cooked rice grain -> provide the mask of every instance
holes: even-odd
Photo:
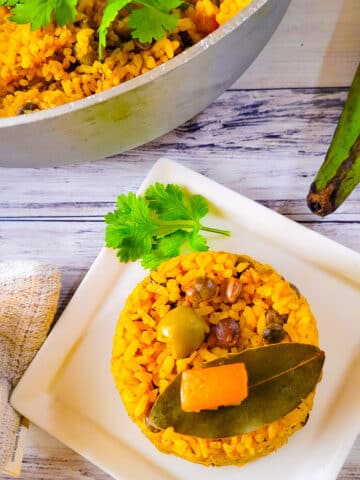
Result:
[[[178,434],[171,428],[158,432],[151,432],[146,423],[146,416],[157,397],[179,373],[192,366],[197,367],[227,353],[264,345],[262,334],[265,327],[265,314],[269,306],[289,317],[284,327],[287,333],[286,341],[319,345],[316,323],[306,299],[301,295],[270,266],[261,264],[248,257],[222,252],[201,252],[173,258],[163,264],[140,283],[128,298],[118,323],[114,340],[112,359],[112,371],[115,382],[129,415],[160,451],[177,455],[193,462],[211,465],[243,464],[275,450],[288,441],[289,436],[305,423],[313,402],[313,394],[309,395],[297,408],[284,417],[247,434],[219,439],[204,439]],[[168,346],[157,339],[157,326],[160,320],[182,297],[183,290],[196,278],[206,275],[219,285],[226,279],[239,276],[242,286],[241,297],[233,304],[224,303],[220,294],[199,304],[196,310],[211,324],[216,324],[223,318],[232,318],[240,323],[240,340],[238,346],[229,348],[211,347],[206,341],[188,358],[174,359]]]

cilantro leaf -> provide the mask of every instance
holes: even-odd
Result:
[[[145,195],[146,200],[149,202],[149,206],[157,213],[162,220],[190,220],[197,222],[208,213],[208,207],[206,199],[203,196],[199,195],[186,196],[178,185],[171,184],[165,185],[157,183],[155,185],[151,186],[146,190]]]
[[[99,42],[98,46],[99,52],[99,57],[101,60],[102,56],[103,50],[106,46],[106,39],[109,28],[111,24],[115,19],[120,10],[126,6],[130,2],[127,0],[108,0],[104,9],[102,18],[101,23],[98,30],[99,38]]]
[[[52,12],[56,5],[56,1],[54,0],[46,1],[48,0],[25,0],[21,3],[19,3],[13,8],[12,13],[11,20],[15,21],[16,23],[23,24],[31,23],[32,30],[38,29],[45,25],[49,24],[51,20],[51,16]]]
[[[206,240],[203,236],[199,234],[197,230],[193,230],[195,231],[192,231],[188,238],[190,248],[194,251],[207,251],[209,248],[207,244]]]
[[[192,218],[197,221],[198,221],[208,213],[208,205],[206,200],[203,196],[199,195],[192,195],[189,200],[189,206],[191,213]]]
[[[167,32],[173,30],[176,26],[179,17],[177,13],[172,13],[172,10],[180,6],[184,0],[140,0],[133,2],[126,0],[107,0],[101,23],[98,30],[99,38],[99,57],[102,58],[103,49],[106,47],[106,39],[109,27],[114,20],[121,9],[125,7],[135,5],[140,8],[132,8],[128,18],[128,23],[132,31],[132,37],[139,39],[140,42],[145,43],[151,42],[153,39],[159,40],[165,36]]]
[[[152,270],[156,268],[164,261],[168,259],[179,255],[181,247],[189,236],[187,232],[180,230],[168,235],[161,238],[156,245],[151,253],[143,256],[141,264],[144,268],[148,268]]]
[[[77,0],[58,0],[57,5],[54,12],[54,16],[55,20],[59,26],[63,26],[67,25],[75,20],[77,13]]]
[[[159,40],[165,37],[166,33],[175,29],[179,16],[175,13],[171,13],[171,10],[181,5],[182,0],[165,0],[161,1],[153,0],[141,0],[137,3],[143,4],[143,8],[133,10],[129,16],[128,22],[129,26],[133,29],[132,34],[133,38],[137,38],[141,43],[149,43],[154,39]]]
[[[22,24],[31,23],[31,29],[35,30],[48,25],[52,20],[54,18],[59,26],[63,26],[75,20],[77,10],[76,8],[77,0],[22,0],[14,6],[12,12],[11,20],[17,23]]]
[[[157,251],[162,253],[163,257],[169,258],[174,257],[180,254],[180,249],[181,247],[188,237],[188,233],[182,230],[178,230],[173,233],[163,237],[158,241],[156,248]]]
[[[16,4],[20,2],[20,0],[0,0],[0,6],[11,7],[15,6]]]
[[[186,200],[184,194],[179,186],[172,184],[164,185],[160,183],[156,183],[155,185],[148,187],[145,193],[145,197],[149,204],[150,208],[154,210],[158,214],[160,219],[165,220],[192,220],[192,213],[186,203]]]
[[[168,12],[180,6],[184,3],[184,0],[139,0],[139,3],[142,3],[143,5],[152,6],[157,9],[161,10],[165,12]]]
[[[152,246],[152,239],[156,231],[157,224],[152,220],[149,209],[144,199],[135,195],[131,192],[128,196],[124,195],[119,196],[117,202],[118,208],[116,211],[105,216],[105,221],[107,224],[105,240],[107,246],[114,248],[118,250],[117,254],[121,261],[125,262],[136,260],[146,254],[151,252]]]
[[[171,184],[165,185],[157,183],[147,189],[143,198],[132,193],[119,195],[117,201],[117,207],[115,211],[109,213],[105,216],[106,228],[105,238],[106,246],[117,250],[117,255],[121,261],[126,262],[142,259],[142,265],[146,268],[154,269],[166,259],[179,255],[182,248],[186,243],[191,250],[198,251],[208,250],[208,246],[204,237],[199,234],[199,230],[222,234],[228,236],[230,232],[205,226],[198,222],[207,212],[208,208],[205,198],[199,195],[186,196],[178,185]]]
[[[160,255],[155,251],[151,253],[143,256],[141,262],[142,267],[145,269],[154,270],[164,261],[165,261],[165,257],[163,257]]]

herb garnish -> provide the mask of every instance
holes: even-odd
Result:
[[[10,8],[14,6],[18,3],[19,3],[19,0],[0,0],[0,6],[8,7]]]
[[[31,23],[31,30],[37,30],[44,26],[46,26],[54,19],[59,26],[64,26],[74,21],[77,13],[77,0],[0,0],[0,6],[5,6],[11,8],[12,16],[11,14],[10,20],[20,24],[24,24]]]
[[[125,8],[129,9],[128,24],[132,30],[131,35],[142,43],[146,43],[164,38],[167,32],[173,30],[176,26],[179,16],[174,10],[184,3],[184,0],[136,0],[135,2],[127,0],[107,0],[98,32],[99,38],[99,58],[102,58],[103,50],[106,46],[106,38],[109,27],[121,9]],[[10,20],[20,24],[30,23],[32,31],[47,26],[54,19],[59,26],[64,26],[76,20],[78,0],[0,0],[0,6],[5,6],[12,9]]]
[[[154,269],[164,261],[180,254],[180,249],[186,244],[192,251],[205,251],[209,248],[205,238],[198,232],[206,231],[230,236],[230,231],[203,226],[200,221],[208,212],[208,205],[206,199],[200,195],[186,195],[178,185],[157,183],[148,187],[143,197],[137,196],[133,193],[119,195],[117,199],[117,209],[104,217],[107,225],[105,234],[106,246],[117,250],[117,255],[122,262],[127,262],[141,259],[141,263],[144,268]]]
[[[130,3],[142,8],[132,8],[128,18],[128,24],[132,30],[132,37],[143,43],[151,42],[153,39],[160,40],[165,36],[167,31],[173,30],[176,26],[178,18],[178,14],[172,12],[172,10],[180,6],[184,0],[138,0],[134,3],[127,0],[108,0],[104,10],[102,20],[99,29],[99,55],[101,59],[102,50],[106,45],[106,36],[109,27],[116,17],[119,11]]]

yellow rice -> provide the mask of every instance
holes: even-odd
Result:
[[[8,20],[10,11],[4,7],[0,7],[0,118],[58,106],[103,91],[151,70],[164,63],[211,32],[218,25],[222,25],[249,4],[251,0],[220,0],[219,7],[210,0],[191,0],[192,5],[185,10],[178,10],[180,17],[175,31],[171,32],[163,39],[144,46],[131,39],[125,10],[121,12],[108,33],[108,48],[103,63],[98,60],[97,29],[100,23],[105,0],[79,0],[78,7],[79,13],[75,23],[65,27],[58,27],[53,24],[33,32],[28,25],[19,25]]]
[[[265,314],[269,306],[280,314],[288,314],[288,321],[283,325],[288,337],[284,341],[318,345],[318,335],[315,319],[306,300],[299,292],[268,265],[261,264],[248,257],[222,252],[200,252],[173,258],[163,264],[142,281],[129,296],[118,323],[114,339],[112,359],[112,373],[117,387],[130,417],[161,452],[174,454],[194,462],[211,465],[243,464],[275,450],[288,441],[289,436],[305,424],[313,402],[313,392],[294,410],[284,417],[247,434],[218,439],[204,439],[175,433],[172,428],[157,432],[150,431],[146,423],[146,416],[157,397],[179,373],[192,366],[197,367],[227,353],[264,345],[262,333],[265,328]],[[205,340],[197,350],[186,359],[174,359],[168,346],[157,339],[157,326],[161,318],[183,298],[181,294],[197,277],[206,276],[220,285],[231,277],[237,278],[240,273],[242,288],[240,298],[233,304],[224,303],[221,294],[198,304],[196,311],[212,325],[227,317],[240,322],[240,339],[238,346],[229,348],[210,347]]]

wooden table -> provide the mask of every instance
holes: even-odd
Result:
[[[104,225],[101,218],[112,207],[119,192],[136,191],[145,175],[159,156],[169,157],[355,250],[360,251],[360,188],[356,191],[336,213],[322,220],[312,215],[306,207],[305,197],[312,179],[324,157],[360,56],[360,0],[294,0],[277,32],[257,60],[234,86],[198,116],[165,136],[130,152],[90,164],[43,169],[0,169],[0,217],[1,259],[18,258],[32,258],[55,264],[61,269],[63,284],[59,312],[64,308],[103,244]],[[35,480],[105,479],[109,477],[76,454],[35,427],[31,427],[24,461],[22,479]],[[339,475],[338,480],[360,479],[360,436]],[[0,480],[8,478],[0,475]]]

